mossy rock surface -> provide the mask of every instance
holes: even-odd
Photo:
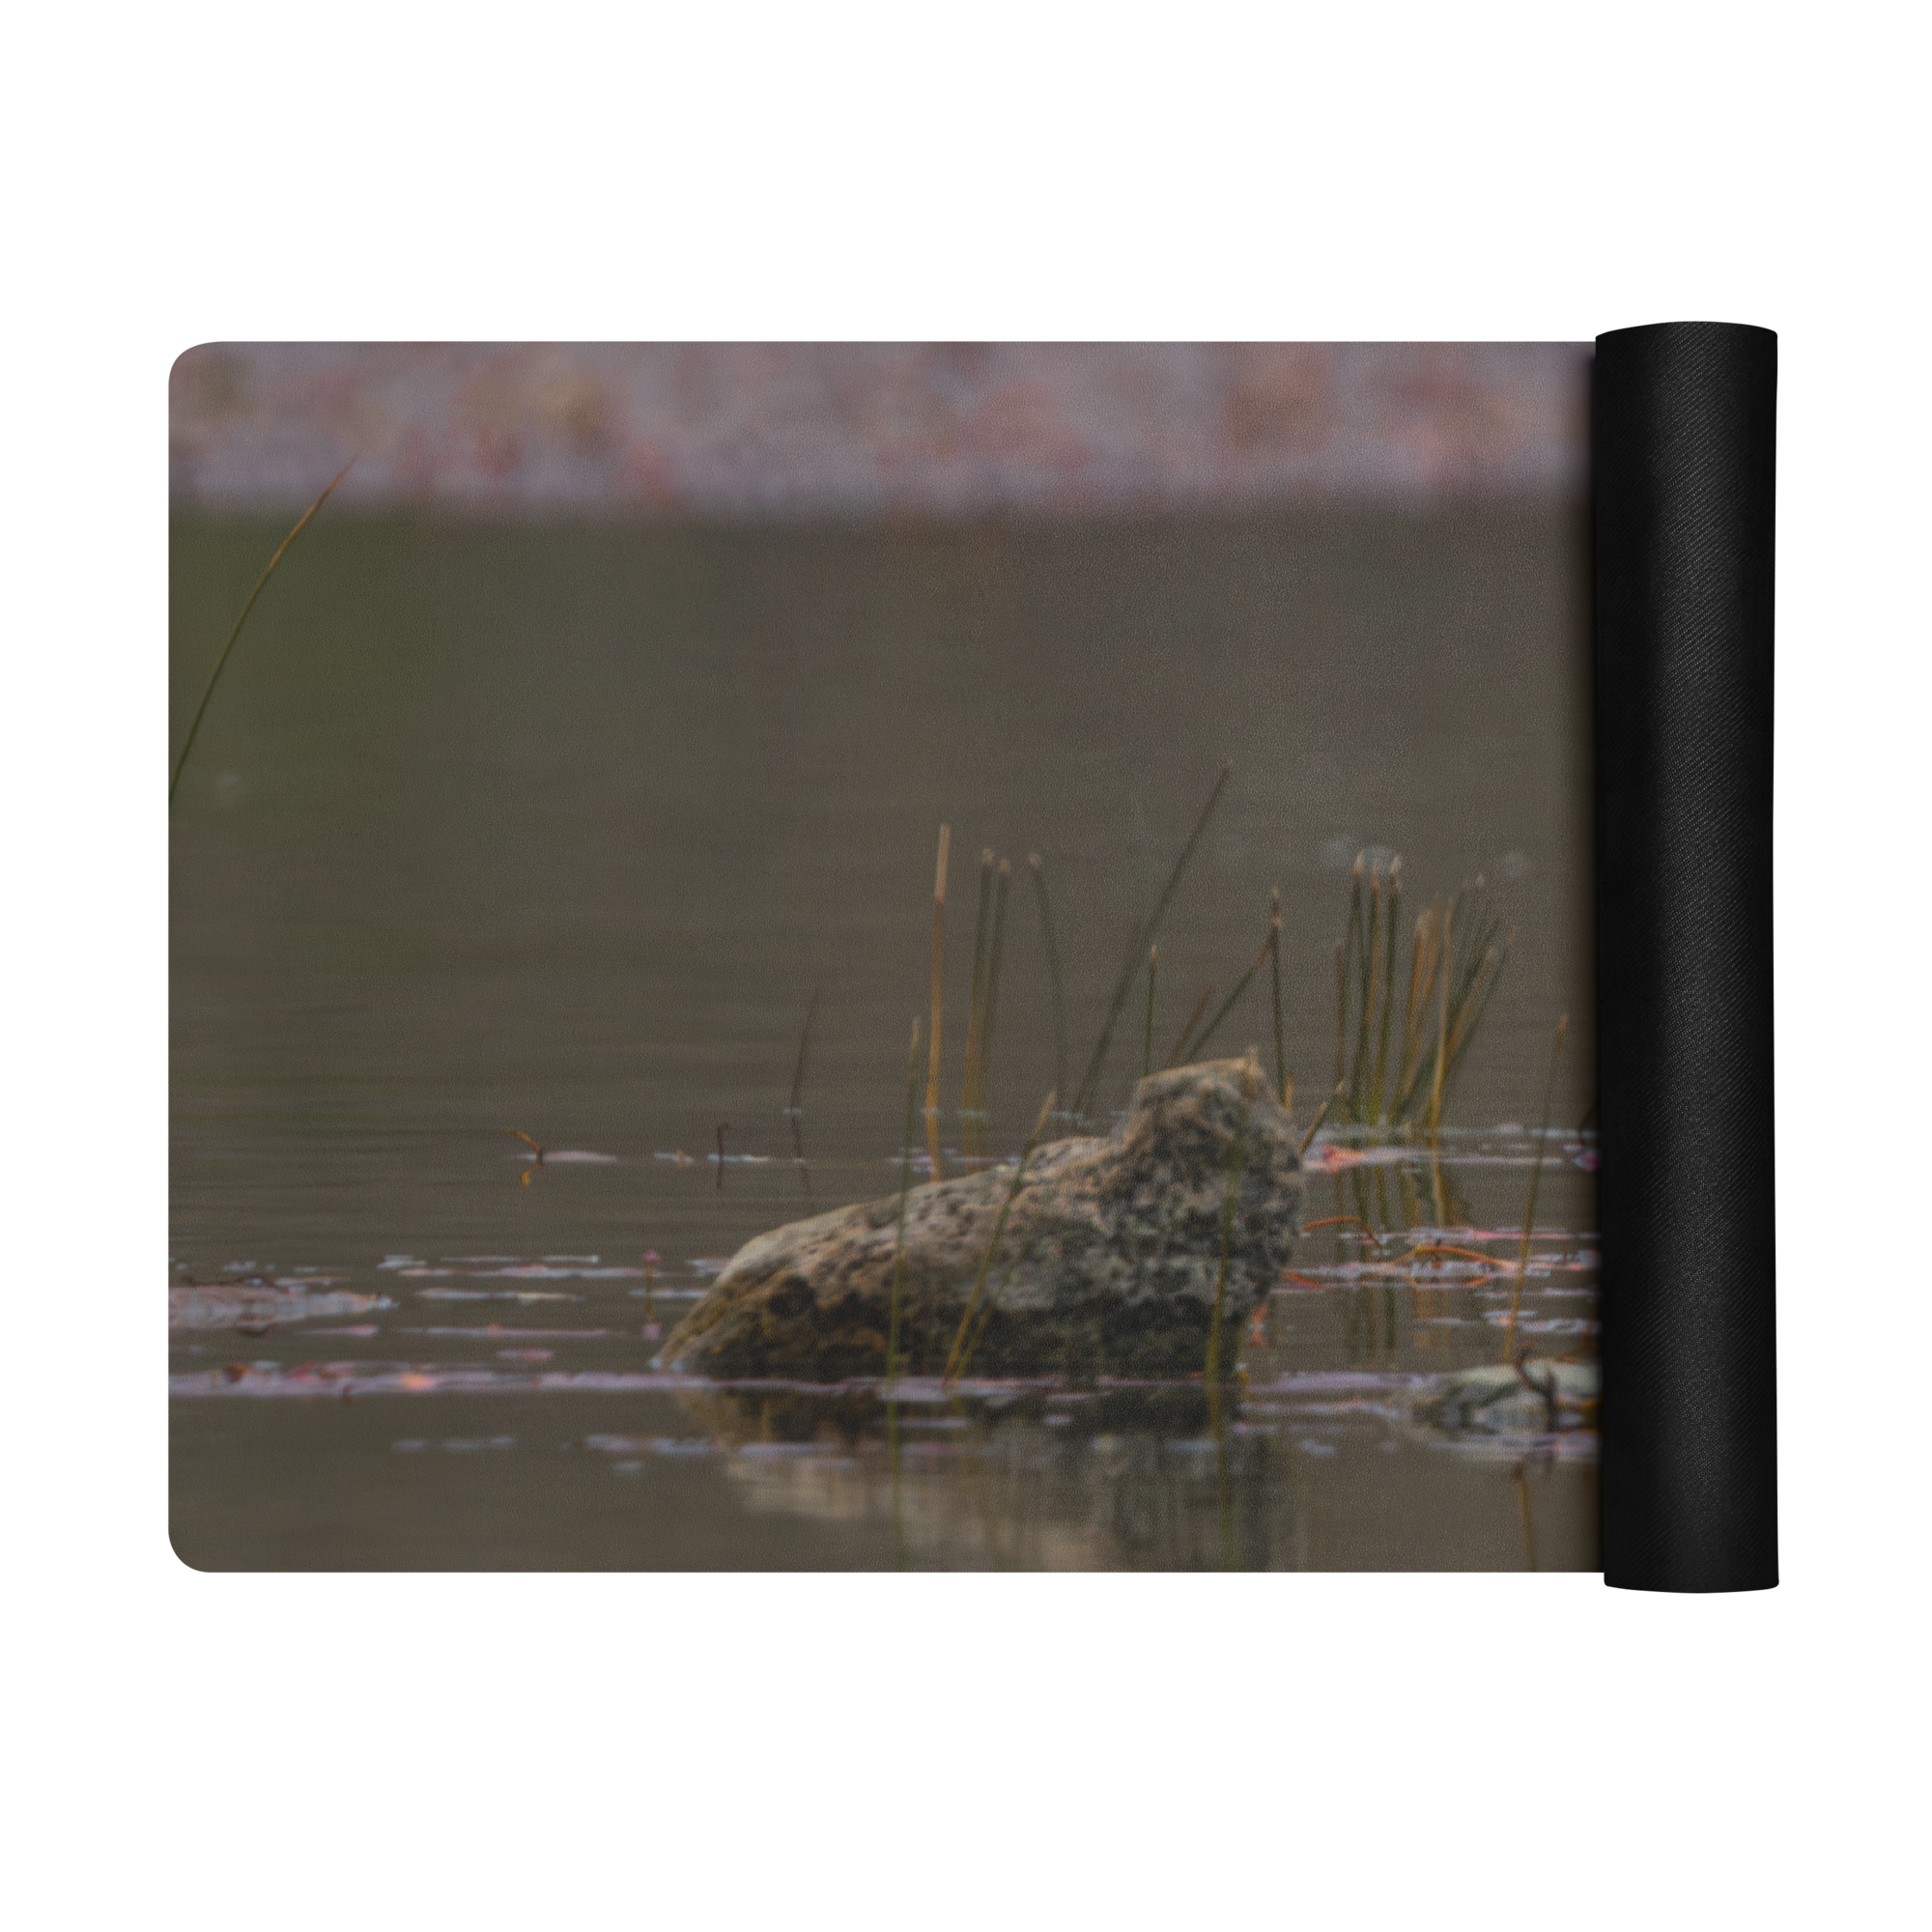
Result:
[[[1250,1059],[1176,1068],[1138,1083],[1127,1117],[1112,1135],[1050,1141],[1035,1152],[1012,1202],[981,1295],[985,1319],[970,1356],[973,1375],[1186,1376],[1204,1370],[1223,1264],[1223,1231],[1231,1185],[1235,1194],[1222,1293],[1222,1370],[1231,1373],[1243,1322],[1280,1274],[1295,1232],[1300,1187],[1296,1131]],[[668,1339],[660,1358],[665,1369],[724,1379],[777,1378],[834,1381],[884,1373],[900,1206],[896,1195],[784,1226],[749,1242]],[[908,1197],[900,1309],[901,1372],[927,1376],[943,1369],[1013,1180],[1009,1166],[914,1188]]]

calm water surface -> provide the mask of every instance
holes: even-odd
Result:
[[[173,1282],[294,1284],[338,1297],[299,1322],[173,1328],[173,1539],[205,1567],[1592,1567],[1595,1438],[1586,1427],[1448,1435],[1419,1418],[1439,1377],[1499,1358],[1508,1293],[1493,1264],[1413,1249],[1424,1241],[1515,1263],[1555,1019],[1570,1015],[1521,1320],[1539,1355],[1595,1355],[1591,1090],[1583,527],[1577,512],[1519,507],[1425,518],[1382,514],[938,531],[673,531],[319,521],[266,593],[204,727],[173,815]],[[1270,886],[1284,895],[1288,1051],[1305,1120],[1334,1078],[1333,958],[1356,850],[1400,851],[1410,910],[1484,873],[1519,937],[1453,1101],[1442,1160],[1334,1161],[1310,1180],[1306,1253],[1245,1342],[1246,1392],[1212,1414],[1200,1388],[915,1390],[888,1415],[873,1391],[715,1390],[652,1375],[658,1340],[737,1245],[783,1219],[894,1189],[907,1028],[926,1010],[934,838],[952,826],[947,1088],[955,1099],[980,848],[1018,867],[991,1081],[991,1146],[1009,1152],[1056,1076],[1052,1009],[1024,863],[1037,850],[1051,881],[1076,1065],[1086,1057],[1122,952],[1226,758],[1235,778],[1163,932],[1158,1037],[1170,1040],[1208,981],[1229,987],[1263,937]],[[281,530],[251,523],[180,522],[173,534],[174,742],[228,625]],[[1235,1012],[1215,1050],[1273,1049],[1264,989]],[[814,988],[798,1167],[784,1109]],[[1123,1105],[1140,1046],[1122,1035],[1099,1105]]]

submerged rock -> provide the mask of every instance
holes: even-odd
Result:
[[[1442,1379],[1415,1407],[1416,1420],[1452,1436],[1548,1435],[1596,1426],[1601,1384],[1599,1365],[1537,1359],[1517,1364],[1471,1368]]]
[[[320,1317],[338,1318],[394,1306],[386,1297],[351,1293],[307,1293],[253,1283],[220,1284],[190,1283],[169,1287],[169,1328],[181,1330],[234,1329],[247,1333]]]
[[[1048,1142],[1028,1162],[985,1277],[969,1368],[976,1375],[1186,1376],[1204,1370],[1227,1232],[1221,1371],[1231,1373],[1243,1320],[1271,1286],[1289,1255],[1300,1192],[1296,1132],[1250,1059],[1199,1064],[1140,1081],[1127,1117],[1112,1135]],[[665,1369],[721,1378],[783,1378],[831,1380],[884,1373],[900,1203],[896,1195],[781,1227],[748,1243],[668,1339],[660,1358]],[[902,1372],[936,1375],[945,1365],[1013,1182],[1011,1166],[911,1189],[907,1208],[900,1309]]]

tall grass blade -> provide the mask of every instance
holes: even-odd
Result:
[[[1373,1010],[1378,980],[1380,923],[1382,909],[1381,871],[1378,864],[1371,868],[1357,966],[1355,1035],[1350,1075],[1350,1111],[1356,1121],[1365,1121],[1368,1116],[1369,1047]]]
[[[1394,987],[1398,930],[1401,903],[1401,863],[1399,858],[1392,858],[1387,878],[1387,901],[1379,977],[1381,991],[1376,1053],[1370,1090],[1370,1111],[1373,1119],[1385,1120],[1385,1081],[1394,1007]]]
[[[1421,1038],[1417,1029],[1418,1017],[1427,1013],[1430,961],[1434,960],[1431,940],[1435,919],[1434,905],[1417,916],[1414,925],[1408,987],[1392,1094],[1391,1113],[1397,1121],[1403,1119],[1413,1077],[1413,1062],[1421,1050]]]
[[[1268,959],[1272,938],[1270,934],[1270,939],[1264,940],[1255,958],[1203,1030],[1189,1044],[1197,1059],[1205,1050],[1208,1041],[1234,1009],[1262,966]]]
[[[1334,1091],[1339,1094],[1345,1085],[1346,979],[1346,941],[1337,941],[1334,950],[1336,1006],[1336,1047],[1334,1076]]]
[[[1213,983],[1209,982],[1203,992],[1190,1017],[1179,1033],[1164,1065],[1166,1068],[1172,1068],[1180,1064],[1182,1055],[1188,1047],[1195,1028],[1200,1022],[1215,991]]]
[[[1232,763],[1225,763],[1151,914],[1134,940],[1117,980],[1103,1025],[1083,1076],[1073,1110],[1076,1116],[1086,1117],[1093,1100],[1115,1028],[1140,968],[1141,955],[1156,939],[1160,923],[1213,814],[1233,771]]]
[[[1340,1085],[1326,1097],[1302,1137],[1297,1150],[1297,1158],[1304,1156],[1335,1101],[1343,1095]]]
[[[1029,868],[1036,891],[1048,971],[1054,1015],[1056,1074],[1055,1091],[1061,1094],[1066,1093],[1066,1021],[1062,977],[1042,862],[1038,853],[1029,854]]]
[[[1514,933],[1499,952],[1492,948],[1485,954],[1485,973],[1453,1019],[1448,1065],[1444,1078],[1445,1098],[1489,1007],[1514,940]]]
[[[984,1149],[984,1126],[987,1116],[987,1085],[1002,970],[1011,869],[1009,862],[1002,858],[999,863],[994,897],[992,931],[982,1007],[981,1021],[974,1081],[975,1103],[978,1114],[976,1132],[980,1148]]]
[[[1058,1096],[1050,1093],[1041,1106],[1036,1124],[1016,1164],[1012,1179],[999,1212],[941,1379],[946,1385],[954,1381],[962,1366],[968,1333],[1014,1201],[1022,1185],[1027,1166],[1044,1132],[1046,1123]]]
[[[302,515],[273,554],[243,605],[212,671],[192,718],[171,776],[167,801],[172,805],[185,763],[216,686],[235,644],[258,598],[291,546],[354,466],[354,456]]]
[[[999,1280],[985,1297],[971,1334],[967,1339],[963,1352],[960,1356],[958,1374],[963,1376],[970,1365],[971,1359],[985,1332],[1001,1297],[1013,1277],[1032,1256],[1036,1244],[1030,1240],[1026,1246],[1005,1268]]]
[[[1441,977],[1441,999],[1438,1039],[1433,1074],[1429,1127],[1432,1137],[1438,1136],[1448,1042],[1450,1004],[1449,968],[1453,955],[1453,923],[1456,906],[1453,902],[1443,920],[1443,971]]]
[[[1282,926],[1279,887],[1271,891],[1269,941],[1275,1069],[1275,1090],[1285,1108],[1291,1107],[1293,1088],[1286,1066],[1283,1010],[1281,952]]]

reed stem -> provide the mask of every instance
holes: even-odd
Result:
[[[994,894],[992,931],[974,1079],[975,1105],[977,1110],[976,1134],[980,1151],[983,1151],[985,1122],[987,1119],[987,1089],[1004,952],[1008,903],[1011,878],[1010,862],[1000,859]]]
[[[980,1043],[982,1024],[987,934],[995,855],[990,848],[982,848],[974,942],[974,958],[960,1101],[962,1134],[968,1153],[979,1151],[975,1140],[975,1115],[980,1104],[977,1092]]]
[[[217,658],[192,718],[171,776],[167,802],[172,805],[185,762],[216,686],[235,644],[260,595],[290,547],[354,466],[353,456],[294,526],[270,558],[243,605]]]
[[[800,1040],[789,1102],[786,1111],[794,1145],[795,1162],[801,1176],[807,1199],[811,1197],[811,1185],[802,1145],[802,1096],[811,1032],[821,989],[815,986],[810,995]]]
[[[1421,1050],[1417,1022],[1419,1016],[1426,1017],[1429,989],[1428,966],[1433,959],[1432,941],[1435,914],[1433,906],[1417,916],[1414,926],[1408,989],[1393,1087],[1392,1111],[1401,1120],[1414,1076],[1414,1062]]]
[[[889,1386],[896,1380],[899,1371],[899,1344],[904,1266],[904,1237],[912,1178],[913,1150],[918,1138],[919,1066],[920,1023],[916,1018],[912,1024],[908,1057],[907,1096],[902,1142],[900,1187],[891,1293],[885,1378]]]
[[[1276,1088],[1285,1109],[1291,1105],[1293,1089],[1286,1067],[1283,1013],[1281,952],[1282,926],[1279,887],[1271,890],[1269,942]]]
[[[1556,1028],[1539,1132],[1523,1232],[1505,1332],[1504,1361],[1510,1363],[1516,1360],[1516,1338],[1522,1290],[1530,1253],[1540,1181],[1548,1137],[1554,1089],[1568,1024],[1567,1015],[1560,1019]]]
[[[1043,1133],[1058,1094],[1050,1093],[1043,1102],[1032,1133],[1015,1166],[1013,1177],[1000,1209],[941,1379],[950,1386],[962,1365],[967,1335],[1007,1224],[1013,1202],[1020,1190],[1028,1164]]]
[[[1371,868],[1361,949],[1357,963],[1358,982],[1354,1046],[1350,1065],[1349,1102],[1351,1114],[1358,1122],[1367,1119],[1370,1029],[1378,978],[1380,924],[1382,909],[1381,872],[1378,865]]]
[[[1441,1105],[1448,1041],[1450,962],[1453,956],[1453,920],[1456,907],[1453,902],[1445,914],[1443,923],[1440,1021],[1437,1050],[1434,1072],[1430,1117],[1430,1131],[1432,1138],[1439,1134]]]
[[[1042,861],[1037,853],[1029,854],[1029,867],[1036,891],[1052,997],[1055,1036],[1056,1093],[1066,1093],[1066,1020],[1061,971]]]
[[[951,826],[940,827],[935,879],[932,934],[931,1014],[928,1074],[925,1096],[925,1120],[930,1176],[935,1182],[942,1178],[939,1103],[942,1045],[945,910]]]
[[[1139,970],[1142,952],[1153,943],[1166,911],[1196,850],[1232,774],[1232,762],[1224,764],[1194,827],[1175,864],[1151,913],[1134,939],[1114,988],[1103,1025],[1085,1071],[1073,1109],[1077,1117],[1085,1117],[1092,1103],[1114,1031]]]
[[[1300,1141],[1297,1151],[1297,1158],[1303,1157],[1336,1099],[1342,1096],[1342,1090],[1339,1084],[1325,1099]]]
[[[1370,1088],[1370,1114],[1378,1122],[1385,1118],[1385,1078],[1394,1007],[1394,981],[1401,897],[1400,858],[1392,858],[1387,877],[1387,905],[1380,970],[1381,994],[1377,1047]]]
[[[1231,992],[1205,1028],[1190,1044],[1197,1057],[1205,1050],[1208,1042],[1236,1006],[1260,968],[1269,955],[1272,940],[1271,932],[1249,967],[1241,976]]]
[[[1204,990],[1190,1017],[1179,1033],[1164,1065],[1166,1068],[1172,1068],[1180,1064],[1181,1057],[1215,990],[1213,983],[1209,982]]]
[[[1337,941],[1334,950],[1336,1007],[1336,1041],[1334,1093],[1339,1094],[1344,1086],[1345,1078],[1346,987],[1346,941]]]

